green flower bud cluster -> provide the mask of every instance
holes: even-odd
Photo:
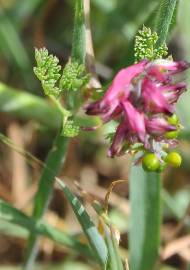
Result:
[[[39,49],[35,49],[35,57],[37,65],[38,66],[34,67],[34,72],[35,74],[41,82],[43,89],[45,94],[49,96],[50,95],[57,97],[60,93],[60,89],[56,85],[56,84],[59,79],[61,75],[60,73],[61,67],[59,64],[59,61],[57,57],[50,54],[48,52],[46,48],[43,48]]]
[[[35,74],[41,82],[45,95],[52,96],[58,98],[63,91],[68,90],[72,91],[76,91],[87,84],[90,78],[89,75],[85,73],[85,66],[77,63],[78,62],[70,62],[64,67],[62,77],[61,74],[61,66],[59,65],[59,61],[57,57],[49,54],[47,48],[43,48],[39,49],[35,49],[35,57],[37,65],[34,69]]]
[[[67,63],[63,71],[62,78],[61,76],[60,83],[60,87],[62,91],[67,91],[65,90],[72,91],[76,91],[84,86],[88,83],[90,78],[88,74],[85,73],[85,69],[84,65],[80,64],[76,62],[70,62],[68,63]]]
[[[155,47],[157,46],[155,46],[158,39],[158,36],[156,32],[152,32],[151,29],[144,26],[143,25],[143,29],[138,31],[138,33],[135,38],[135,43],[134,48],[135,54],[135,62],[139,62],[141,60],[147,58],[145,59],[153,60],[165,57],[168,53],[168,49],[165,43],[158,48]]]
[[[154,172],[162,172],[166,167],[168,165],[172,167],[176,168],[180,167],[182,160],[182,159],[179,153],[173,151],[173,152],[168,153],[163,162],[161,163],[156,154],[152,153],[146,153],[143,157],[142,162],[142,166],[145,171]]]
[[[180,154],[174,151],[168,153],[164,152],[165,154],[163,158],[162,157],[162,162],[159,160],[155,153],[145,153],[144,157],[143,155],[142,164],[143,168],[145,171],[149,171],[162,172],[167,166],[168,165],[172,167],[176,168],[180,167],[182,160]],[[167,120],[169,124],[176,126],[177,130],[175,131],[171,131],[166,133],[165,136],[166,139],[175,139],[177,138],[181,128],[181,125],[179,119],[176,114],[171,115],[173,116],[168,117],[168,119]]]
[[[67,122],[63,125],[62,134],[63,136],[72,138],[73,137],[77,136],[79,133],[80,129],[79,125],[78,125],[73,121],[75,120],[67,120]]]
[[[173,116],[168,117],[168,119],[167,119],[169,124],[176,126],[177,129],[175,131],[171,131],[166,133],[165,136],[166,139],[176,139],[178,136],[182,127],[182,125],[180,123],[179,119],[176,114],[171,115]]]

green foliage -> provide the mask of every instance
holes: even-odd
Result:
[[[2,226],[3,221],[8,223],[6,227],[7,230],[11,229],[10,223],[11,224],[19,225],[19,227],[15,229],[20,230],[20,231],[22,235],[26,236],[25,231],[21,230],[22,227],[28,231],[34,232],[34,231],[38,234],[46,237],[62,245],[72,249],[80,253],[82,253],[81,252],[87,256],[92,257],[92,255],[90,251],[87,246],[81,243],[74,237],[70,235],[65,232],[52,227],[49,225],[43,222],[39,223],[36,223],[34,219],[26,215],[19,210],[15,208],[8,203],[1,199],[0,200],[0,216]],[[0,230],[5,230],[1,225]],[[16,236],[18,236],[17,233]]]
[[[155,26],[154,28],[158,35],[158,40],[156,46],[158,48],[163,45],[166,41],[169,29],[172,22],[172,20],[175,15],[175,9],[178,1],[176,0],[161,0],[159,6],[155,22]]]
[[[63,136],[70,137],[70,138],[74,137],[78,135],[80,130],[80,126],[73,121],[75,120],[66,120],[68,121],[64,124],[66,125],[63,125],[62,134]]]
[[[61,66],[58,64],[59,62],[58,58],[48,53],[48,51],[45,47],[40,49],[35,49],[35,57],[37,65],[37,67],[34,67],[34,72],[38,78],[40,80],[45,94],[49,96],[50,95],[57,97],[58,97],[60,93],[60,89],[56,85],[57,82],[61,75],[60,74]]]
[[[83,0],[75,0],[75,16],[73,34],[72,47],[71,58],[72,62],[77,62],[81,64],[85,64],[86,48],[86,39],[85,26],[84,7]]]
[[[45,94],[49,96],[51,95],[58,98],[60,94],[66,90],[71,91],[76,91],[87,84],[89,80],[89,75],[85,73],[85,66],[76,62],[69,62],[63,70],[62,77],[60,73],[61,69],[58,58],[48,53],[48,51],[45,47],[40,49],[35,49],[35,56],[37,67],[34,67],[34,72],[35,74],[41,82],[43,89]]]
[[[162,58],[168,55],[168,51],[167,47],[165,43],[159,47],[157,48],[156,49],[156,45],[158,38],[158,36],[156,32],[152,32],[151,29],[144,26],[143,25],[143,29],[138,31],[138,33],[135,38],[135,47],[134,45],[135,56],[136,62],[140,62],[139,61],[146,58],[147,59],[152,60]]]
[[[108,256],[108,251],[104,240],[100,233],[98,231],[96,227],[88,214],[86,210],[79,200],[71,191],[65,184],[64,182],[58,179],[56,179],[61,189],[64,193],[76,216],[85,234],[94,253],[96,257],[99,262],[103,267],[103,269],[106,269],[107,262]]]
[[[19,89],[15,89],[4,84],[0,82],[0,112],[5,113],[11,116],[13,116],[26,121],[30,119],[37,122],[42,125],[50,129],[56,129],[60,128],[61,124],[61,114],[59,110],[58,110],[56,106],[52,106],[44,99],[35,95],[26,92]]]
[[[131,257],[131,269],[136,270],[149,270],[153,268],[158,257],[160,241],[160,233],[161,211],[161,196],[160,192],[161,188],[161,181],[159,173],[145,173],[141,167],[133,167],[131,174],[130,191],[131,213],[131,221],[129,232],[129,245]]]
[[[79,62],[70,62],[68,63],[67,63],[63,71],[62,78],[61,76],[60,83],[60,87],[62,91],[68,90],[69,91],[76,91],[87,84],[89,80],[89,75],[85,73],[85,66],[82,64],[77,63]]]

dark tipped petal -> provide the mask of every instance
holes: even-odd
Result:
[[[154,117],[156,118],[148,119],[146,121],[146,127],[147,131],[151,134],[157,135],[161,135],[169,131],[175,131],[177,129],[176,126],[174,126],[170,124],[166,121],[166,119],[159,117]]]
[[[123,143],[127,137],[128,133],[128,129],[126,124],[127,123],[123,122],[117,127],[116,131],[112,144],[108,151],[108,157],[113,157],[117,155],[120,155],[122,149]]]
[[[169,104],[166,98],[163,94],[160,88],[156,83],[152,81],[147,78],[145,78],[143,82],[142,89],[142,97],[143,103],[147,112],[160,113],[165,113],[170,114],[173,112],[173,108],[171,104]]]
[[[104,105],[102,101],[98,101],[91,103],[87,105],[84,107],[86,114],[91,115],[99,115],[105,113],[109,110],[109,106],[106,106],[105,103]]]

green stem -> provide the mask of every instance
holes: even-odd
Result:
[[[130,258],[131,269],[136,270],[152,270],[158,257],[159,248],[160,242],[160,235],[161,213],[161,181],[159,173],[145,173],[141,167],[133,167],[132,169],[130,185],[131,218],[129,234]]]
[[[85,64],[86,48],[85,26],[84,7],[83,0],[75,0],[76,4],[75,5],[75,15],[74,28],[73,35],[72,48],[71,59],[72,61],[76,61],[81,64]]]
[[[172,19],[176,7],[177,1],[178,0],[161,0],[160,6],[156,17],[155,26],[155,31],[157,32],[158,36],[157,47],[158,47],[164,43],[166,41],[169,29]]]
[[[56,138],[46,160],[46,166],[43,171],[40,180],[39,186],[36,197],[35,202],[33,216],[38,224],[41,220],[50,200],[53,190],[54,183],[55,177],[59,172],[64,162],[67,151],[68,139],[64,137],[59,133]],[[72,52],[72,61],[76,61],[80,64],[84,64],[85,62],[86,49],[85,44],[85,30],[84,13],[83,0],[76,0],[75,9],[75,18],[73,35]],[[27,258],[24,269],[28,270],[32,268],[35,261],[38,250],[38,243],[39,239],[35,233],[30,233],[27,251]],[[60,104],[56,103],[64,116],[66,112],[64,109],[60,109]]]
[[[61,105],[60,101],[53,96],[50,96],[51,99],[57,107],[60,112],[62,115],[63,120],[63,124],[65,124],[67,121],[68,117],[72,115],[72,113],[66,109]]]
[[[64,162],[67,151],[68,139],[58,134],[48,155],[46,161],[46,165],[43,170],[40,180],[38,190],[35,199],[34,209],[33,214],[33,218],[39,223],[42,218],[44,213],[47,208],[53,192],[54,181],[55,177],[59,172]],[[38,239],[37,234],[31,233],[29,237],[27,252],[27,258],[24,269],[31,269],[35,260],[37,254],[38,248]]]

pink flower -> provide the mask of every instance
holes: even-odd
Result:
[[[163,135],[167,132],[171,131],[175,131],[177,129],[176,126],[169,124],[167,120],[162,117],[154,117],[151,119],[147,119],[146,122],[146,129],[149,134],[154,135]]]
[[[175,104],[178,100],[180,95],[186,90],[186,84],[183,82],[174,82],[175,78],[175,74],[179,73],[188,68],[190,65],[184,61],[177,62],[160,59],[152,62],[144,60],[127,68],[125,68],[118,72],[107,91],[105,93],[101,100],[92,103],[86,106],[86,113],[90,115],[100,115],[103,121],[106,122],[114,119],[120,121],[115,133],[112,144],[109,150],[108,155],[112,157],[123,153],[123,146],[127,144],[129,151],[135,143],[141,143],[145,149],[148,149],[149,151],[156,152],[155,146],[160,149],[166,140],[163,135],[167,132],[176,130],[178,126],[168,123],[168,117],[174,113],[175,108]],[[167,143],[172,146],[172,140]]]
[[[101,100],[90,104],[86,107],[86,113],[90,115],[101,115],[103,120],[107,121],[111,120],[114,116],[116,116],[121,113],[122,110],[121,105],[121,100],[127,100],[130,94],[132,82],[133,79],[144,71],[145,66],[147,62],[148,61],[144,60],[139,63],[131,66],[127,68],[123,69],[118,72],[110,86]]]

